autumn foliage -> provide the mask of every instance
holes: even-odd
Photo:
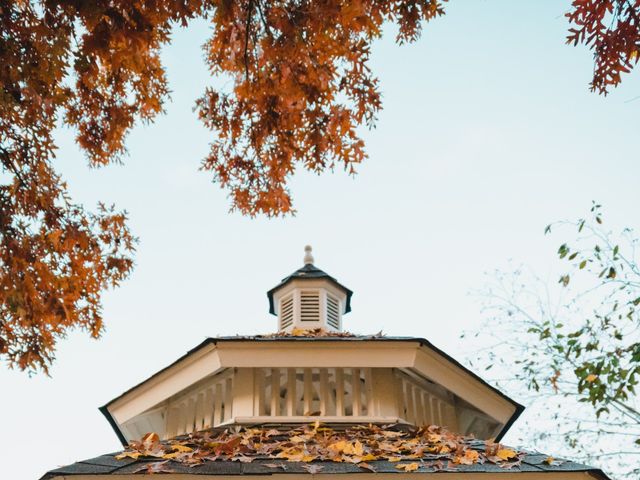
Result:
[[[73,202],[54,166],[56,151],[54,131],[62,124],[75,129],[77,143],[94,168],[123,160],[126,135],[137,122],[150,122],[161,112],[170,92],[160,54],[175,25],[187,26],[193,18],[206,18],[212,25],[212,36],[204,46],[205,58],[212,75],[225,78],[227,87],[207,89],[196,103],[197,115],[212,132],[211,150],[201,165],[230,195],[233,208],[247,215],[279,216],[293,211],[287,182],[297,167],[318,172],[342,168],[351,173],[367,156],[357,128],[372,125],[381,106],[380,84],[369,66],[372,41],[382,36],[384,23],[396,24],[398,43],[416,41],[424,23],[443,14],[443,0],[138,0],[57,1],[0,0],[0,271],[0,356],[19,369],[47,369],[53,359],[56,341],[71,327],[82,327],[96,337],[102,331],[101,292],[129,276],[135,242],[126,225],[126,214],[101,205],[93,212]],[[568,17],[575,27],[569,41],[591,45],[597,57],[593,89],[606,93],[637,60],[639,1],[576,0]]]
[[[590,85],[592,90],[605,95],[609,92],[610,87],[615,87],[621,82],[623,73],[629,73],[638,61],[640,45],[640,0],[574,0],[572,4],[573,9],[566,15],[572,25],[567,41],[572,45],[585,44],[593,50],[595,63],[593,78]]]

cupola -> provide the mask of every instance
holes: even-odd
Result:
[[[278,316],[278,331],[289,332],[295,328],[308,330],[319,328],[329,331],[342,331],[342,316],[351,310],[350,301],[353,292],[342,285],[335,279],[315,266],[312,251],[312,246],[305,246],[304,266],[283,279],[281,283],[267,292],[270,306],[270,313]]]

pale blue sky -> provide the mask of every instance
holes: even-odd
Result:
[[[457,0],[447,6],[447,15],[427,26],[422,39],[413,46],[394,45],[392,32],[374,46],[373,66],[381,81],[385,105],[375,130],[363,132],[371,156],[354,179],[341,172],[317,176],[299,171],[291,183],[298,216],[282,220],[250,219],[228,213],[226,194],[197,168],[211,138],[192,113],[194,101],[210,81],[199,50],[209,30],[203,23],[178,31],[164,56],[174,97],[166,115],[150,126],[136,128],[128,142],[130,153],[125,165],[90,171],[68,132],[60,132],[59,165],[75,198],[92,207],[99,199],[130,211],[132,230],[141,238],[133,277],[104,298],[106,334],[97,342],[78,332],[59,344],[58,359],[49,378],[0,369],[0,457],[7,479],[35,479],[51,468],[118,449],[119,441],[96,408],[177,358],[207,336],[269,332],[276,329],[264,292],[302,264],[303,245],[313,244],[316,264],[354,290],[353,312],[344,319],[347,330],[424,337],[461,358],[466,344],[458,338],[462,330],[480,326],[479,305],[467,292],[483,285],[483,272],[505,265],[509,258],[532,265],[543,274],[551,268],[557,241],[543,236],[544,225],[554,220],[585,215],[593,198],[602,203],[612,224],[638,226],[638,201],[637,120],[640,107],[640,77],[632,75],[606,99],[587,91],[592,68],[591,53],[564,45],[567,25],[563,16],[570,2],[477,1]]]

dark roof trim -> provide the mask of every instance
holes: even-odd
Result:
[[[104,415],[111,426],[115,432],[118,438],[122,445],[126,447],[128,445],[128,441],[124,436],[117,423],[111,414],[108,410],[106,406],[101,406],[103,407],[99,407],[100,412]]]

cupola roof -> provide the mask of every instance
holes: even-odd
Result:
[[[276,315],[276,308],[274,300],[274,294],[281,289],[285,287],[295,280],[312,280],[325,279],[331,283],[346,294],[346,301],[344,313],[349,313],[351,310],[351,299],[353,292],[349,289],[337,281],[336,279],[313,264],[314,260],[312,254],[312,247],[308,245],[305,248],[304,265],[282,280],[279,284],[268,291],[267,295],[269,299],[269,313]]]

